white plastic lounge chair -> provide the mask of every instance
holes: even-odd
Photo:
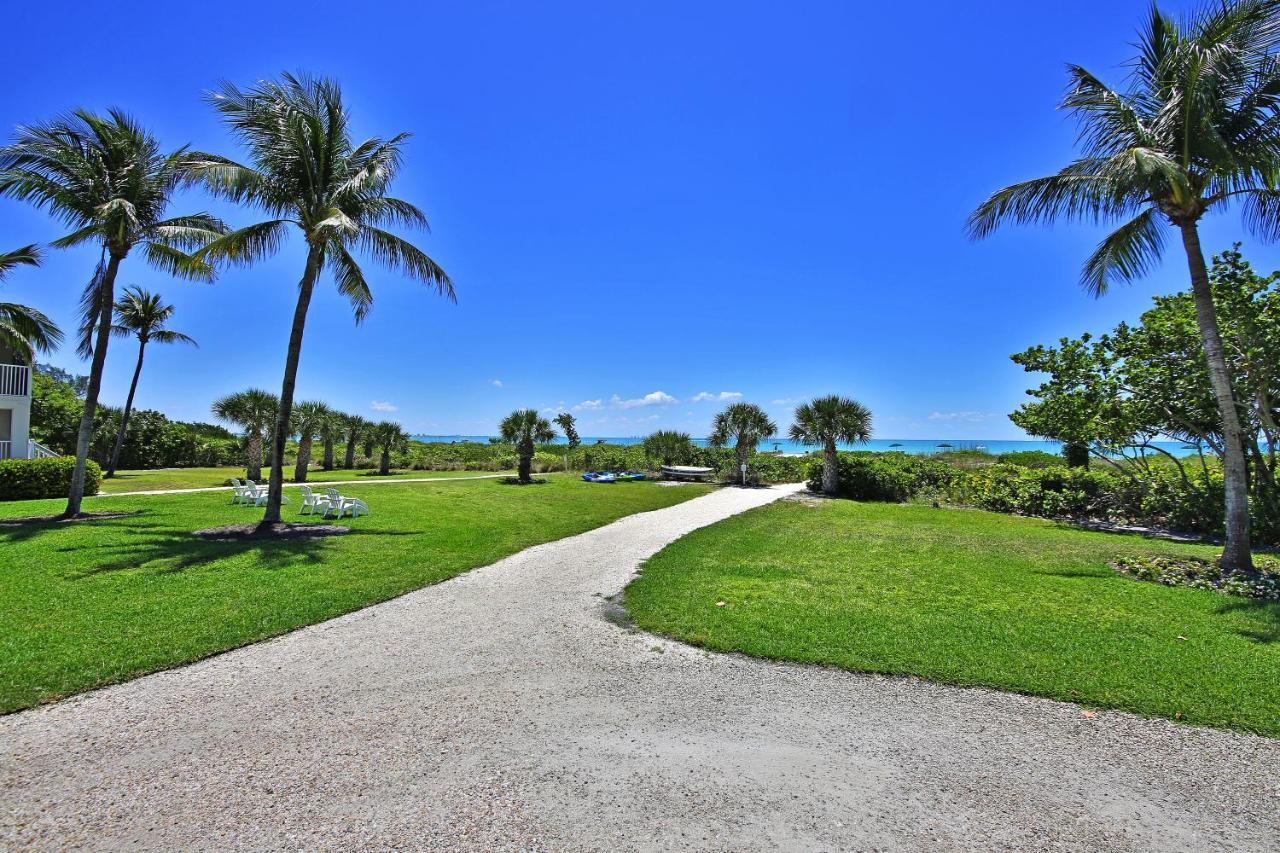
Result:
[[[254,485],[252,481],[248,481],[251,491],[249,497],[250,502],[255,506],[263,506],[268,502],[269,488],[269,484]],[[287,495],[281,494],[281,504],[287,504],[291,502]]]
[[[230,478],[230,483],[233,489],[231,503],[236,504],[245,499],[247,487],[237,478]]]
[[[301,487],[301,495],[302,497],[299,514],[315,514],[317,511],[327,509],[330,504],[330,498],[326,495],[322,495],[314,493],[310,486],[305,485]]]
[[[352,518],[369,514],[370,510],[366,503],[360,499],[341,496],[336,489],[326,489],[326,497],[328,504],[322,516],[327,518],[331,512],[336,513],[336,518],[342,518],[344,514],[349,512]]]

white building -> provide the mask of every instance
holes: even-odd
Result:
[[[29,435],[32,398],[31,367],[22,363],[23,359],[4,346],[0,344],[0,458],[32,458],[57,455],[30,439]]]

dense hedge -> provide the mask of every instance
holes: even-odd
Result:
[[[902,502],[910,499],[942,492],[962,473],[960,469],[944,461],[899,453],[880,454],[861,452],[849,452],[839,454],[838,477],[839,495],[857,500]],[[823,465],[821,458],[817,457],[808,463],[808,485],[811,490],[820,491]]]
[[[0,460],[0,501],[65,497],[69,491],[71,478],[75,463],[74,456],[36,459],[12,459]],[[85,495],[98,494],[101,482],[101,468],[90,459],[86,465]]]

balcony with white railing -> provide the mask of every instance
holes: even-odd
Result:
[[[24,365],[8,364],[0,364],[0,396],[12,396],[25,397],[30,395],[30,368]]]

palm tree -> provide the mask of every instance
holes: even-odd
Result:
[[[113,109],[104,117],[82,109],[47,123],[21,128],[10,145],[0,149],[0,196],[19,199],[45,209],[74,230],[49,244],[60,249],[92,242],[101,248],[100,260],[81,298],[81,354],[92,359],[76,447],[76,458],[64,517],[80,515],[87,459],[112,325],[115,281],[122,262],[136,248],[141,247],[148,263],[172,275],[211,282],[215,274],[210,264],[187,253],[227,231],[221,222],[207,214],[165,217],[172,193],[190,177],[189,156],[185,148],[163,154],[157,139],[124,113]]]
[[[1263,239],[1280,238],[1280,192],[1275,182],[1280,172],[1280,66],[1276,55],[1280,42],[1280,0],[1235,0],[1207,6],[1180,22],[1153,7],[1140,38],[1129,87],[1115,91],[1081,66],[1068,66],[1071,84],[1061,106],[1078,117],[1083,155],[1054,175],[1014,184],[995,193],[970,216],[969,232],[980,239],[1005,223],[1049,223],[1057,220],[1122,221],[1100,244],[1084,265],[1082,283],[1095,296],[1103,295],[1114,281],[1130,281],[1152,270],[1162,253],[1169,227],[1178,235],[1187,260],[1203,349],[1222,424],[1227,542],[1220,562],[1225,571],[1251,571],[1247,472],[1243,431],[1230,380],[1198,228],[1201,218],[1240,199],[1246,226]]]
[[[275,395],[260,389],[250,389],[223,397],[212,403],[212,413],[219,419],[233,423],[244,429],[246,438],[246,479],[257,481],[261,479],[261,472],[264,438],[276,425],[279,402]]]
[[[500,423],[500,433],[503,440],[514,445],[518,458],[518,481],[523,484],[532,483],[531,466],[536,444],[552,442],[557,435],[550,422],[533,409],[525,409],[512,412]]]
[[[369,425],[369,421],[358,415],[343,415],[343,421],[346,440],[344,462],[344,468],[349,470],[354,468],[356,447],[361,435]]]
[[[383,421],[372,425],[369,434],[374,445],[380,450],[379,471],[380,475],[389,475],[391,466],[391,453],[407,449],[410,438],[408,434],[399,423]]]
[[[174,312],[174,306],[163,304],[160,294],[150,293],[134,286],[125,289],[123,298],[115,304],[115,322],[111,331],[120,336],[135,336],[139,342],[138,357],[105,477],[114,476],[123,444],[148,343],[185,343],[196,346],[194,339],[182,333],[164,327]]]
[[[730,404],[714,418],[709,441],[713,447],[725,447],[731,440],[735,442],[735,459],[739,471],[743,471],[753,450],[759,442],[775,435],[778,431],[778,427],[769,417],[765,411],[755,404],[742,402]]]
[[[452,281],[439,265],[414,245],[380,227],[389,223],[426,228],[426,216],[414,205],[386,194],[399,168],[405,134],[353,143],[339,86],[331,80],[286,75],[279,81],[262,82],[246,91],[226,83],[209,100],[248,151],[253,165],[243,165],[215,155],[203,155],[196,168],[210,189],[218,195],[263,210],[271,219],[231,232],[203,249],[201,258],[250,264],[277,251],[291,225],[301,230],[307,249],[289,340],[280,397],[281,405],[263,530],[279,521],[283,479],[282,450],[293,405],[294,388],[307,314],[315,284],[325,269],[333,275],[340,293],[349,298],[358,324],[372,307],[373,295],[352,250],[359,250],[392,269],[435,286],[439,293],[456,302]]]
[[[330,409],[328,416],[321,423],[318,431],[323,443],[322,470],[331,471],[334,467],[334,457],[335,443],[345,435],[347,415]]]
[[[870,440],[872,416],[870,410],[855,400],[837,395],[829,395],[801,404],[794,412],[794,422],[789,431],[791,439],[804,444],[822,446],[824,455],[823,462],[822,487],[825,495],[833,496],[838,493],[838,465],[837,442],[853,444]]]
[[[32,361],[36,351],[49,353],[62,342],[63,334],[56,324],[43,313],[33,308],[14,303],[0,302],[0,344],[28,363]],[[38,266],[42,259],[36,245],[28,245],[13,251],[0,254],[0,282],[19,266]]]
[[[327,421],[331,420],[334,413],[325,403],[317,401],[304,401],[298,403],[294,408],[292,420],[292,428],[299,438],[294,477],[295,483],[305,483],[311,457],[313,442],[316,435],[322,432]]]

